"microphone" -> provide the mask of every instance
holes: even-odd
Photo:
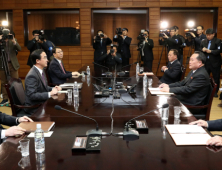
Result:
[[[122,68],[130,66],[134,64],[137,64],[139,62],[135,62],[129,65],[124,66],[120,69],[121,71],[117,73],[120,77],[121,75],[121,77],[125,75],[125,71],[122,71]]]
[[[98,122],[94,119],[83,115],[77,113],[69,110],[65,109],[58,105],[55,105],[54,109],[55,108],[57,110],[65,110],[65,111],[73,113],[79,116],[81,116],[89,119],[94,121],[96,124],[96,129],[92,129],[87,131],[86,134],[86,135],[91,136],[99,136],[97,135],[102,136],[102,130],[99,130]]]
[[[137,130],[132,128],[130,129],[129,130],[128,123],[135,119],[145,115],[154,111],[162,108],[166,108],[169,107],[169,104],[165,103],[167,104],[163,104],[162,107],[155,109],[152,110],[136,117],[131,119],[125,124],[126,126],[125,130],[123,132],[123,139],[129,141],[135,140],[139,139],[139,134]]]
[[[108,72],[105,72],[105,75],[108,76],[112,76],[112,72],[109,72],[109,68],[107,67],[94,62],[92,63],[101,67],[107,68],[108,70]]]

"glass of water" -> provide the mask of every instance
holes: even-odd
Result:
[[[148,86],[152,86],[153,81],[152,78],[148,78]]]
[[[30,140],[28,139],[23,139],[19,141],[20,146],[19,144],[18,149],[18,151],[21,152],[22,156],[24,157],[29,155],[29,146]]]
[[[144,72],[144,67],[140,67],[139,70],[140,74],[142,72]]]
[[[162,108],[162,116],[161,114],[162,120],[168,120],[169,114],[169,107],[165,108]]]
[[[181,111],[181,107],[179,106],[174,106],[174,116],[175,118],[179,118],[180,116]]]
[[[67,91],[68,95],[68,99],[72,99],[72,89],[68,89]]]

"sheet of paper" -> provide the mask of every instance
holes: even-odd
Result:
[[[202,133],[207,133],[201,126],[193,125],[184,125],[180,124],[182,125],[166,125],[167,130],[168,128],[169,133],[174,134],[176,133],[177,134],[194,133],[197,133],[195,134]]]
[[[51,137],[51,136],[53,133],[53,131],[48,131],[50,132],[45,132],[44,135],[44,137]],[[30,137],[30,138],[34,137],[34,134],[36,133],[33,132],[31,133],[26,137]]]
[[[58,93],[67,93],[67,91],[58,91]]]
[[[178,145],[206,145],[207,140],[211,138],[212,137],[208,134],[171,134],[171,135],[173,139],[177,146]]]
[[[148,88],[151,94],[154,95],[173,95],[174,93],[161,92],[159,88]]]

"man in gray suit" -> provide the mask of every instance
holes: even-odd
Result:
[[[18,70],[20,67],[17,57],[17,51],[20,51],[21,49],[21,48],[14,36],[14,33],[7,29],[3,29],[3,35],[0,35],[0,41],[2,38],[2,36],[7,37],[4,41],[5,41],[5,46],[3,46],[5,51],[6,57],[7,62],[9,71],[11,78],[18,78]],[[1,82],[1,86],[3,97],[3,99],[0,105],[5,105],[9,103],[8,98],[7,91],[6,93],[5,85],[8,81],[7,80],[5,69],[2,64],[2,59],[0,59],[0,72]],[[12,39],[9,39],[9,35],[13,36],[12,37]],[[1,52],[0,51],[0,56],[2,56]]]
[[[62,87],[56,86],[53,88],[48,86],[48,85],[44,69],[47,65],[48,61],[47,56],[43,49],[38,49],[34,51],[33,51],[31,55],[31,61],[33,62],[33,66],[30,70],[26,76],[25,81],[25,92],[26,94],[25,105],[28,106],[43,103],[49,98],[52,96],[57,95],[58,91],[60,91]],[[31,114],[34,112],[33,108],[32,110],[28,109],[25,109],[25,112],[29,114]]]

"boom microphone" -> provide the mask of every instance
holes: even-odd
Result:
[[[112,72],[109,72],[109,68],[107,67],[94,62],[92,63],[101,67],[107,68],[108,70],[108,72],[105,72],[106,76],[112,76]]]
[[[125,71],[122,71],[122,68],[130,66],[134,64],[137,64],[139,62],[135,62],[129,65],[124,66],[120,69],[121,71],[116,74],[119,75],[121,77],[125,75]]]

